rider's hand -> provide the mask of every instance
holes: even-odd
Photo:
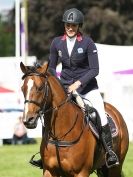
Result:
[[[68,87],[68,91],[69,93],[72,92],[76,91],[81,85],[81,82],[79,80],[73,83],[73,84]]]

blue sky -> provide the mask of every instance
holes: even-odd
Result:
[[[0,12],[1,10],[10,9],[14,6],[15,0],[0,0]]]

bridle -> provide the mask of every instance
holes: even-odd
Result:
[[[42,117],[44,116],[45,118],[45,113],[47,113],[53,110],[57,110],[58,109],[67,102],[70,101],[71,101],[71,95],[68,96],[67,99],[66,99],[59,104],[58,106],[54,107],[47,105],[49,90],[48,76],[47,73],[40,73],[35,70],[33,71],[28,72],[22,76],[23,81],[26,77],[31,76],[35,76],[33,75],[45,78],[45,82],[37,89],[43,90],[42,89],[44,90],[44,95],[41,103],[36,102],[38,101],[32,100],[27,100],[27,98],[24,102],[24,104],[29,103],[31,103],[37,105],[40,109],[38,111],[38,117],[37,115],[38,119],[40,116],[41,121],[43,126],[45,127],[45,125],[43,123]],[[83,126],[79,136],[74,140],[72,141],[62,141],[58,139],[52,134],[50,134],[52,138],[53,139],[49,139],[48,143],[54,144],[57,147],[66,147],[71,146],[78,142],[80,139],[81,135],[82,135],[84,130],[84,126],[85,126],[83,122]],[[68,134],[71,131],[72,127],[70,129],[64,136]],[[77,114],[75,118],[75,122],[74,124],[76,123],[77,119]],[[43,102],[43,106],[42,104]]]
[[[47,108],[48,110],[48,106],[47,103],[49,90],[48,81],[48,77],[47,73],[40,73],[35,70],[33,71],[27,72],[27,73],[23,75],[22,79],[24,80],[26,77],[31,76],[36,76],[45,78],[45,82],[43,83],[42,84],[38,89],[38,91],[41,91],[43,88],[44,92],[43,97],[41,103],[38,102],[34,100],[29,100],[25,99],[24,104],[29,103],[30,103],[34,104],[40,108],[38,111],[38,115],[39,113],[38,117],[40,117],[40,113],[42,114]]]
[[[48,76],[46,72],[44,73],[40,73],[35,70],[31,70],[33,71],[29,71],[23,75],[22,79],[23,81],[26,77],[31,76],[36,76],[45,78],[45,82],[43,83],[42,84],[38,89],[38,90],[42,90],[43,88],[44,92],[43,97],[41,103],[38,102],[34,100],[29,100],[25,99],[24,104],[29,103],[30,103],[34,104],[40,108],[37,112],[38,113],[37,117],[41,119],[42,124],[45,128],[45,126],[42,119],[45,114],[53,110],[56,110],[60,108],[58,107],[60,107],[67,102],[71,100],[71,95],[68,97],[57,106],[53,107],[48,104],[47,101],[48,103],[49,91],[50,87],[49,86],[48,80]]]

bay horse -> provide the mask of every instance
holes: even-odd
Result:
[[[106,112],[111,116],[117,127],[118,131],[118,135],[113,138],[113,146],[114,150],[118,156],[119,160],[119,165],[111,168],[107,168],[105,161],[105,153],[100,142],[92,132],[89,126],[85,122],[85,115],[83,110],[73,102],[66,92],[62,85],[59,81],[48,69],[48,64],[44,64],[41,66],[25,66],[21,61],[20,67],[24,75],[22,76],[23,82],[22,90],[25,100],[23,116],[23,122],[26,127],[30,129],[36,128],[39,117],[43,121],[42,125],[43,129],[42,139],[40,147],[40,153],[43,165],[43,176],[46,177],[87,177],[91,175],[95,170],[98,177],[122,177],[122,167],[126,154],[128,150],[129,142],[129,137],[127,127],[121,114],[115,107],[108,103],[105,103],[105,108]]]

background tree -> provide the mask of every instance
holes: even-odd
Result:
[[[4,18],[1,15],[0,17],[0,57],[9,56],[14,56],[15,54],[15,40],[14,36],[15,36],[14,32],[13,25],[10,26],[10,23],[9,16],[8,16]]]
[[[29,45],[29,55],[36,55],[39,60],[43,61],[48,59],[49,50],[50,44],[54,36],[62,35],[63,31],[62,14],[63,16],[64,11],[70,8],[75,7],[82,11],[85,16],[85,22],[82,29],[84,33],[92,37],[95,42],[98,43],[116,45],[133,45],[133,9],[132,11],[133,4],[133,0],[115,0],[117,1],[111,0],[73,0],[29,0],[28,7],[28,31],[29,37],[28,35]]]

